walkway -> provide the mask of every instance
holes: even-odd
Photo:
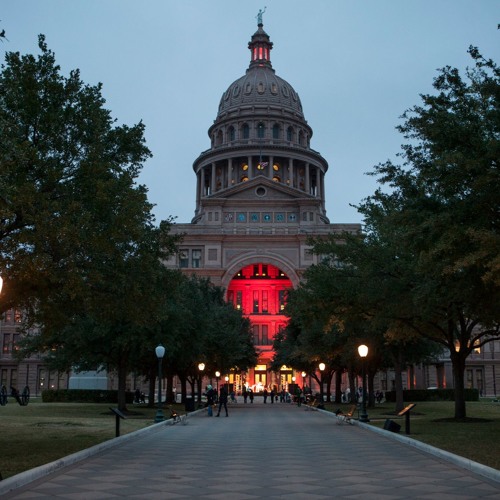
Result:
[[[362,425],[336,425],[336,418],[319,411],[310,411],[287,404],[245,404],[229,405],[230,415],[210,418],[203,412],[190,415],[187,425],[172,425],[158,424],[133,436],[123,436],[111,447],[3,495],[3,499],[83,499],[87,500],[124,498],[151,499],[190,499],[194,498],[242,500],[263,498],[292,500],[349,499],[391,500],[400,499],[500,499],[500,483],[401,442],[387,431],[375,432]],[[0,483],[0,494],[7,485],[8,479]]]

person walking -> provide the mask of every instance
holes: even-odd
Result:
[[[224,407],[226,413],[226,417],[228,417],[228,411],[227,407],[228,397],[228,393],[226,385],[222,385],[219,396],[219,403],[218,412],[216,416],[217,418],[218,416],[219,418],[222,407]]]
[[[213,407],[215,400],[216,392],[213,388],[212,385],[208,384],[206,389],[206,393],[205,394],[207,398],[207,415],[210,417],[214,416],[213,415]]]

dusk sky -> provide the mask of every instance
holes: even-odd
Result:
[[[191,166],[199,154],[211,147],[207,132],[216,117],[221,95],[233,81],[244,75],[251,59],[247,45],[257,28],[257,12],[267,6],[263,16],[264,28],[274,44],[270,59],[277,75],[289,82],[301,98],[305,117],[314,132],[310,145],[330,163],[325,180],[327,215],[333,223],[361,222],[361,217],[350,204],[357,204],[376,189],[375,179],[366,175],[376,164],[395,158],[404,139],[395,129],[404,110],[420,103],[419,94],[432,92],[432,84],[439,68],[449,65],[463,70],[473,62],[467,52],[469,45],[477,46],[484,56],[500,62],[500,0],[312,0],[308,2],[291,0],[2,0],[0,4],[0,31],[4,28],[6,37],[0,45],[2,63],[6,50],[39,55],[37,36],[43,33],[65,77],[73,69],[80,68],[83,82],[93,85],[102,82],[106,106],[119,124],[133,125],[141,120],[145,123],[147,144],[154,156],[145,165],[139,181],[147,186],[157,221],[175,216],[177,222],[189,222],[194,215],[196,178]]]

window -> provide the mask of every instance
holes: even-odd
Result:
[[[288,141],[292,141],[293,139],[293,129],[292,127],[288,127],[287,132],[287,139]]]
[[[279,124],[274,124],[272,129],[272,133],[273,139],[279,139],[280,137],[280,128]]]
[[[245,123],[242,128],[242,133],[243,139],[249,139],[249,125]]]
[[[182,250],[179,254],[179,267],[182,268],[187,268],[189,264],[189,254],[188,250]]]
[[[285,290],[279,290],[278,295],[279,310],[282,311],[285,309],[286,301],[286,295]]]
[[[234,141],[235,139],[235,129],[232,125],[229,129],[229,141]]]
[[[3,343],[2,350],[4,354],[6,354],[10,353],[10,334],[4,334],[3,337]]]
[[[192,250],[192,266],[190,267],[196,268],[200,268],[201,266],[201,250]]]
[[[265,125],[261,122],[260,122],[257,127],[257,136],[259,139],[263,139],[265,134]]]

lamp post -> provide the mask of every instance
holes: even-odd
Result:
[[[164,421],[164,417],[162,409],[162,387],[161,383],[162,377],[162,360],[165,353],[165,348],[161,344],[156,347],[155,352],[158,359],[158,409],[155,418],[155,422],[159,422]]]
[[[325,369],[326,365],[323,363],[319,363],[319,366],[318,364],[321,373],[320,380],[320,392],[322,401],[321,402],[323,403],[324,396],[323,379],[323,372]]]
[[[205,367],[205,364],[202,362],[198,364],[199,373],[198,386],[198,407],[201,407],[201,399],[202,387],[201,389],[202,377],[203,371]]]
[[[366,409],[366,388],[365,365],[365,360],[367,356],[368,352],[368,347],[365,345],[360,345],[358,348],[359,357],[360,355],[362,362],[362,403],[361,414],[359,420],[361,422],[369,422],[369,421]]]
[[[218,371],[215,372],[216,379],[217,395],[218,398],[219,388],[219,379],[221,375],[222,374]]]

